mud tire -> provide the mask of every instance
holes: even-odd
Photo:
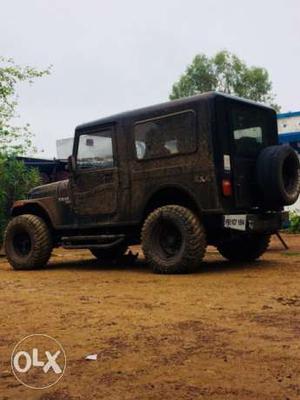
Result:
[[[37,269],[45,266],[50,258],[53,246],[51,233],[44,220],[37,216],[29,214],[24,214],[13,218],[9,223],[4,234],[4,247],[7,258],[12,267],[16,270],[28,270]]]
[[[271,207],[277,206],[290,205],[296,201],[299,195],[300,189],[300,164],[299,159],[294,149],[287,145],[275,145],[264,148],[259,155],[257,162],[257,177],[259,185],[265,204]]]
[[[152,268],[153,272],[163,274],[177,274],[194,272],[200,265],[205,254],[206,246],[206,237],[204,228],[196,215],[190,210],[184,207],[176,205],[168,205],[159,208],[150,213],[144,223],[141,236],[142,248],[146,260]],[[164,237],[166,237],[167,247],[163,242],[165,241]],[[177,237],[177,242],[173,239]]]

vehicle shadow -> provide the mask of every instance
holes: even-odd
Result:
[[[48,264],[47,269],[51,270],[66,269],[73,270],[100,271],[122,271],[140,273],[152,273],[150,266],[141,257],[133,262],[126,262],[122,261],[111,263],[103,263],[98,260],[93,258],[93,259],[76,260],[72,261],[53,261]],[[247,262],[232,262],[225,260],[204,260],[204,261],[199,269],[192,274],[213,274],[226,272],[227,273],[238,271],[240,270],[251,271],[251,269],[273,269],[283,264],[282,262],[274,260],[259,260],[251,263]]]
[[[225,273],[231,272],[240,271],[238,270],[250,271],[254,269],[259,269],[263,270],[268,269],[273,269],[283,264],[281,262],[272,260],[259,260],[252,262],[234,262],[230,261],[223,259],[225,260],[212,261],[208,260],[203,262],[203,264],[200,269],[195,273],[203,273],[207,274],[218,273],[227,272]]]

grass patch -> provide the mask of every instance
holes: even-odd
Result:
[[[281,254],[284,254],[282,255],[294,257],[295,255],[295,257],[298,256],[300,257],[300,252],[296,252],[288,251]]]

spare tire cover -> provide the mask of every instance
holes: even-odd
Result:
[[[298,198],[300,190],[300,164],[298,156],[291,146],[287,145],[275,145],[264,148],[260,153],[257,160],[257,175],[258,183],[262,193],[265,203],[271,206],[280,206],[293,204]]]

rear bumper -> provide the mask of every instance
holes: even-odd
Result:
[[[248,232],[259,232],[274,233],[279,230],[283,228],[288,226],[289,220],[289,213],[286,211],[281,211],[279,212],[270,212],[262,214],[232,214],[223,216],[223,228],[228,229],[241,231]]]

